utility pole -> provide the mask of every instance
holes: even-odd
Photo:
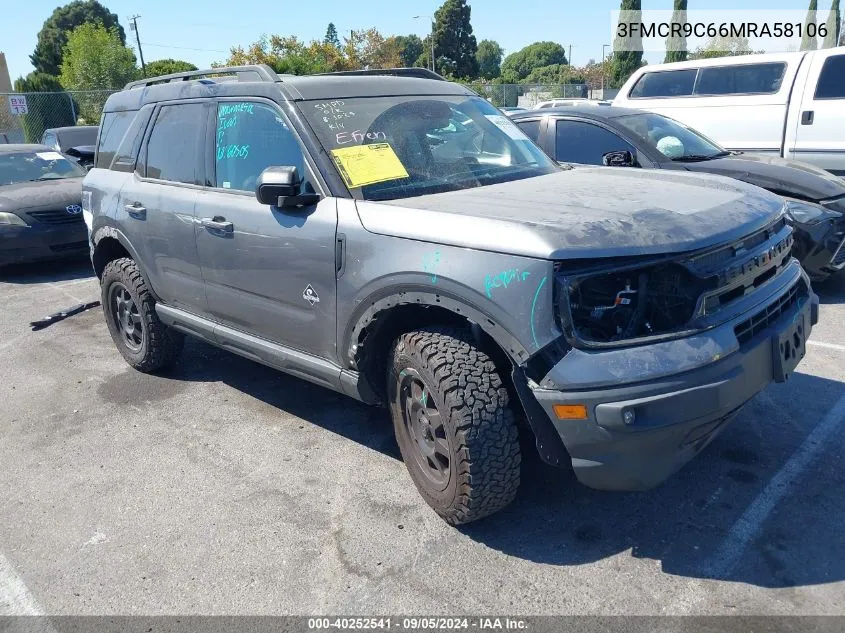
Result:
[[[136,20],[142,16],[138,15],[133,15],[128,18],[131,22],[130,30],[134,31],[136,35],[136,40],[138,47],[139,54],[142,68],[142,73],[146,79],[146,70],[140,40],[139,32],[137,26]]]
[[[435,62],[435,47],[434,43],[435,27],[435,20],[433,16],[429,15],[418,15],[413,17],[413,19],[428,18],[430,19],[432,28],[431,33],[430,40],[431,50],[430,54],[431,60],[431,70],[436,73]]]

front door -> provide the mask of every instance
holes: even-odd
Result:
[[[840,175],[845,175],[845,55],[840,48],[813,52],[810,66],[797,120],[794,148],[787,148],[787,157],[811,163]]]
[[[254,194],[258,176],[269,166],[296,166],[307,190],[317,189],[298,139],[278,106],[270,102],[219,100],[214,118],[217,131],[213,148],[213,174],[209,177],[213,187],[200,192],[197,199],[198,246],[209,310],[215,319],[228,326],[295,349],[328,358],[335,358],[336,286],[335,248],[337,221],[336,200],[326,196],[316,205],[294,209],[286,209],[260,204]]]

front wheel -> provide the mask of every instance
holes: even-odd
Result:
[[[514,499],[520,482],[520,453],[517,428],[509,403],[508,393],[492,360],[474,344],[467,331],[459,328],[429,328],[403,334],[395,343],[388,378],[388,394],[397,442],[412,480],[427,503],[451,525],[472,522],[502,509]]]

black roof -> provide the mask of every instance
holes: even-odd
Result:
[[[475,95],[472,91],[458,84],[446,81],[423,69],[390,69],[382,71],[358,71],[305,76],[279,75],[266,66],[255,66],[211,69],[203,71],[195,71],[132,82],[123,90],[110,96],[103,110],[108,111],[138,109],[146,104],[177,99],[222,96],[278,96],[280,91],[286,100],[323,100],[396,95]],[[228,75],[216,77],[215,73]]]
[[[646,111],[637,109],[613,106],[588,106],[570,106],[551,108],[546,108],[535,110],[529,110],[525,112],[519,112],[510,116],[511,120],[519,120],[549,115],[560,115],[577,116],[597,120],[608,120],[623,116],[643,113]]]
[[[54,149],[40,144],[0,144],[0,154],[26,152],[54,152]]]

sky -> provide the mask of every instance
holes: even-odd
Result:
[[[416,15],[433,14],[443,0],[319,0],[312,2],[279,0],[99,0],[118,16],[127,34],[127,42],[137,49],[127,18],[136,13],[145,61],[169,57],[186,60],[201,68],[209,67],[212,62],[225,60],[232,46],[250,44],[263,34],[296,35],[302,40],[323,39],[328,22],[334,22],[341,36],[351,29],[377,28],[383,35],[414,33],[424,37],[430,30],[430,20],[412,18]],[[572,48],[572,64],[581,66],[591,60],[602,60],[602,44],[610,44],[612,12],[620,8],[617,0],[471,0],[473,29],[477,40],[492,39],[500,43],[507,55],[535,41],[550,40]],[[57,0],[4,0],[15,8],[4,11],[0,32],[0,50],[6,54],[12,80],[31,71],[29,55],[35,47],[37,32],[58,4]],[[762,16],[769,12],[781,10],[805,11],[809,0],[689,0],[690,9],[727,10],[753,10]],[[671,10],[672,0],[643,0],[643,10]],[[644,54],[648,62],[662,62],[663,54],[655,51]],[[819,10],[827,14],[832,0],[819,0]]]

